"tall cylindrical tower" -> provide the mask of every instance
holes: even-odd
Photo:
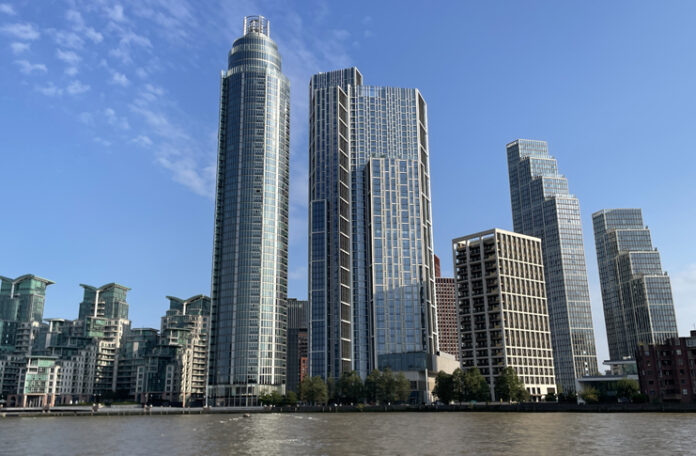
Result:
[[[227,71],[222,73],[212,281],[211,329],[208,386],[208,401],[210,405],[255,405],[260,392],[276,390],[284,394],[286,378],[286,347],[288,231],[289,149],[289,81],[281,71],[281,58],[276,44],[269,36],[269,21],[260,15],[244,18],[244,35],[235,41],[229,54]]]

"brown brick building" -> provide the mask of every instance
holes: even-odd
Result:
[[[690,337],[684,337],[668,339],[664,344],[654,345],[641,345],[638,349],[636,356],[641,393],[648,395],[651,401],[668,402],[694,402],[694,397],[696,374],[696,331],[691,331]]]

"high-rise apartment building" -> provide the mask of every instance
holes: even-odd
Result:
[[[299,386],[304,376],[303,367],[307,365],[307,334],[308,330],[307,325],[307,313],[308,301],[288,298],[288,313],[287,336],[288,345],[287,350],[287,390],[299,393]]]
[[[557,384],[566,392],[576,391],[576,378],[598,373],[596,353],[579,204],[578,199],[569,192],[567,179],[558,172],[556,160],[549,155],[546,141],[518,139],[506,145],[514,232],[541,238],[546,278],[546,287]]]
[[[228,69],[222,73],[212,283],[211,334],[208,385],[210,405],[254,405],[260,392],[274,390],[284,393],[286,378],[286,312],[288,244],[289,132],[289,82],[281,70],[281,59],[276,43],[271,39],[268,19],[261,16],[252,16],[244,18],[244,35],[235,41],[229,54]]]
[[[432,368],[432,357],[437,351],[437,339],[430,192],[427,111],[425,102],[418,90],[364,85],[357,67],[313,75],[310,84],[310,125],[309,242],[310,364],[311,374],[326,377],[338,377],[344,372],[355,370],[364,378],[371,369],[388,367],[398,371],[423,373]],[[422,379],[411,379],[423,388]]]
[[[663,272],[659,252],[653,248],[650,231],[643,223],[642,213],[641,209],[603,209],[593,214],[594,232],[608,342],[611,360],[620,360],[627,357],[634,358],[639,344],[663,344],[668,338],[677,338],[677,326],[669,276]]]
[[[538,238],[498,229],[493,229],[453,240],[453,257],[458,296],[461,342],[461,363],[464,368],[477,367],[488,382],[493,400],[495,400],[495,379],[505,367],[512,367],[533,399],[540,400],[548,393],[556,393],[556,387],[542,255],[541,242]]]
[[[14,279],[0,276],[0,320],[8,321],[29,322],[34,321],[41,322],[43,318],[46,288],[55,282],[35,276],[31,274],[27,274]]]

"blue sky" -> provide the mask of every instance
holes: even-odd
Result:
[[[166,295],[185,297],[209,292],[213,217],[213,199],[220,74],[233,40],[241,34],[243,15],[262,14],[271,20],[271,34],[279,46],[292,91],[291,124],[290,296],[306,297],[307,89],[311,74],[356,65],[368,84],[419,88],[428,102],[435,246],[446,274],[451,274],[450,239],[492,227],[512,228],[504,144],[518,137],[546,140],[581,204],[596,336],[600,360],[608,358],[590,215],[603,207],[641,207],[672,280],[680,332],[685,335],[696,322],[696,257],[690,229],[696,222],[692,135],[696,119],[696,30],[692,25],[696,4],[689,2],[431,2],[352,2],[348,9],[335,2],[145,0],[131,1],[0,1],[0,167],[0,194],[4,195],[1,229],[0,275],[13,276],[31,272],[57,282],[49,288],[45,317],[75,318],[82,295],[78,284],[100,285],[114,281],[130,287],[130,313],[134,326],[157,327],[167,305]]]

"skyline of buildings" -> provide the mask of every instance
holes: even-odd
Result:
[[[620,360],[626,358],[635,358],[635,353],[639,344],[663,344],[668,338],[677,337],[677,326],[669,276],[663,272],[659,252],[652,245],[650,229],[644,225],[641,209],[602,209],[592,215],[605,321],[611,360]]]
[[[375,367],[407,372],[419,400],[428,398],[429,375],[438,367],[437,265],[433,255],[429,165],[427,107],[418,89],[367,86],[362,84],[362,75],[355,67],[313,75],[310,84],[309,316],[307,341],[310,372],[330,379],[354,369],[364,378]],[[289,356],[287,287],[289,134],[289,84],[281,71],[280,56],[270,36],[268,20],[258,15],[245,18],[244,35],[234,42],[221,83],[220,125],[211,303],[208,391],[213,405],[252,405],[263,391],[286,392]],[[571,392],[578,377],[598,372],[578,200],[569,193],[567,180],[559,173],[544,141],[519,140],[506,145],[514,230],[541,238],[546,275],[545,282],[558,385]],[[48,335],[98,339],[94,393],[100,396],[118,388],[116,367],[125,340],[131,339],[129,357],[139,358],[139,346],[168,346],[149,357],[157,366],[174,356],[171,349],[187,330],[178,317],[186,316],[186,302],[173,298],[160,335],[147,329],[129,330],[127,288],[113,282],[98,288],[85,285],[78,320],[66,325],[51,320]],[[617,290],[627,289],[618,305],[608,298],[604,309],[614,306],[655,309],[648,325],[654,342],[677,334],[669,279],[662,273],[659,256],[645,240],[641,217],[640,227],[630,226],[637,245],[612,252],[597,250],[603,282],[611,279],[610,262],[616,257]],[[14,298],[15,282],[3,280],[3,294],[10,285],[9,297],[0,302],[0,312],[39,323],[15,334],[15,339],[41,337],[33,328],[41,327],[43,304],[39,293],[28,301]],[[517,365],[536,398],[540,396],[549,376],[545,363],[542,372],[527,361],[548,356],[528,353],[545,347],[542,336],[538,345],[522,347],[525,359]],[[56,378],[59,371],[52,355],[30,354],[18,378]],[[545,334],[543,315],[524,316],[524,321]],[[608,232],[624,225],[605,225],[602,232],[597,231],[606,249]],[[613,310],[611,339],[620,339],[618,318]],[[624,328],[624,347],[636,346]],[[495,369],[491,360],[486,368],[492,384]],[[196,344],[196,365],[200,367],[201,341]],[[171,385],[176,377],[167,376],[162,385]],[[631,326],[625,313],[622,326]]]
[[[311,374],[327,378],[336,378],[354,369],[364,379],[371,370],[386,368],[412,374],[410,379],[422,396],[427,396],[425,372],[433,369],[433,357],[437,352],[437,333],[430,197],[427,107],[419,90],[363,85],[363,75],[355,67],[313,75],[310,82],[309,201],[309,303],[311,311],[309,334]]]
[[[249,16],[244,18],[243,36],[235,41],[229,54],[227,71],[222,73],[221,82],[218,158],[211,297],[212,303],[209,371],[209,399],[213,405],[255,405],[261,392],[275,390],[284,394],[286,378],[288,247],[290,88],[288,79],[281,71],[281,57],[276,44],[270,37],[270,22],[262,16]]]
[[[598,373],[597,361],[579,203],[577,198],[569,192],[567,179],[558,172],[556,160],[550,155],[545,141],[519,139],[506,144],[513,224],[513,231],[540,238],[542,242],[549,314],[554,357],[554,366],[558,384],[566,392],[575,391],[577,377]]]

